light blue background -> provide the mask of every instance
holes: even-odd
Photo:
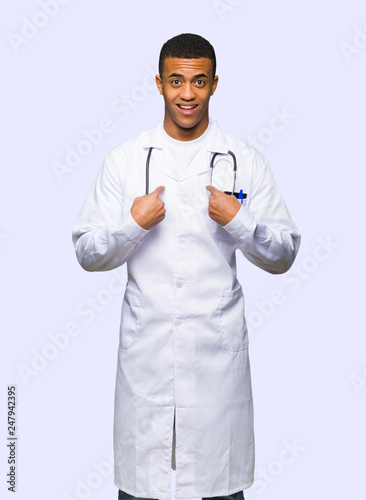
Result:
[[[196,32],[209,39],[217,51],[219,85],[211,104],[211,115],[225,131],[249,141],[262,141],[262,153],[267,157],[290,212],[302,234],[302,245],[294,267],[286,276],[272,276],[256,268],[238,254],[240,280],[244,288],[250,328],[250,349],[255,410],[257,481],[245,494],[246,500],[365,499],[365,463],[366,351],[365,328],[365,221],[365,115],[366,12],[363,0],[293,2],[289,0],[156,1],[63,1],[53,18],[45,14],[40,2],[23,0],[1,7],[2,94],[2,165],[0,238],[2,327],[0,413],[1,497],[12,498],[7,489],[6,410],[7,384],[17,384],[18,399],[17,498],[24,500],[117,499],[111,464],[114,386],[118,341],[118,327],[122,294],[103,292],[115,279],[115,273],[86,274],[77,263],[71,241],[71,228],[106,153],[118,144],[153,125],[163,116],[163,101],[148,75],[156,72],[159,50],[167,39],[182,32]],[[65,163],[67,147],[76,148],[84,138],[83,130],[97,129],[102,119],[109,119],[110,132],[60,182],[54,171],[55,162]],[[98,296],[106,303],[91,321],[79,314],[88,298]],[[79,333],[58,349],[50,336],[63,332],[70,322],[78,323]],[[285,109],[291,116],[283,130],[274,132],[269,129],[276,111]],[[24,369],[32,369],[32,358],[43,350],[53,357],[25,376]],[[123,116],[113,111],[124,94],[132,103]],[[27,28],[28,39],[20,40],[28,22],[40,28]],[[104,463],[103,474],[96,469]]]

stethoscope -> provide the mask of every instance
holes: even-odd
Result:
[[[146,166],[146,191],[145,189],[146,194],[149,194],[149,180],[150,160],[153,147],[150,147],[147,155]],[[237,166],[236,156],[232,151],[228,150],[228,154],[232,155],[233,161],[233,186],[231,194],[234,194],[236,180]],[[210,185],[212,185],[214,165],[215,158],[219,155],[223,155],[224,153],[215,152],[212,156],[210,163]]]

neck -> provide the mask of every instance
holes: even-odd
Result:
[[[167,134],[173,138],[180,141],[189,141],[194,140],[201,136],[206,130],[209,124],[209,116],[205,117],[198,123],[195,126],[187,128],[182,127],[177,124],[169,119],[170,117],[165,116],[164,123],[164,129]]]

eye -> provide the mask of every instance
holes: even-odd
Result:
[[[180,84],[180,80],[176,79],[174,80],[173,80],[170,82],[174,85],[179,85]]]
[[[196,82],[197,85],[199,86],[203,86],[205,85],[205,81],[200,79],[199,78]]]

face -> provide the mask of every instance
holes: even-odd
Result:
[[[162,78],[156,74],[156,82],[161,95],[163,95],[165,104],[164,130],[172,137],[178,140],[192,140],[202,135],[208,126],[209,122],[209,101],[215,90],[218,82],[218,76],[213,77],[212,61],[208,58],[188,59],[172,58],[165,58]]]

